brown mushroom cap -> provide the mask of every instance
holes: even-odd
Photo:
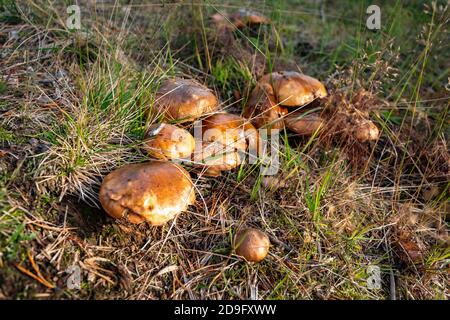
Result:
[[[152,156],[156,158],[166,160],[190,157],[194,150],[195,146],[195,141],[192,135],[187,130],[168,124],[162,123],[160,124],[152,125],[147,132],[143,148]]]
[[[173,79],[168,79],[160,86],[156,95],[155,107],[163,114],[165,119],[172,121],[182,122],[187,121],[192,121],[207,113],[214,111],[217,108],[218,102],[217,98],[211,90],[196,81],[190,79],[172,78]]]
[[[126,165],[109,173],[104,179],[99,194],[101,205],[110,216],[117,219],[126,218],[131,222],[136,223],[147,221],[153,225],[160,225],[172,219],[181,212],[186,210],[188,206],[194,203],[195,199],[195,193],[193,184],[188,172],[179,165],[169,162],[161,162],[154,161],[145,163]]]
[[[248,118],[256,128],[263,128],[268,129],[269,134],[272,129],[284,129],[284,123],[283,118],[287,113],[287,109],[277,104],[272,86],[266,82],[259,82],[253,90],[243,113],[243,117]]]
[[[312,135],[320,128],[324,125],[324,121],[321,117],[316,114],[303,114],[298,111],[291,113],[285,117],[284,121],[287,128],[292,131],[300,135]]]
[[[370,120],[364,120],[360,122],[359,122],[354,129],[354,134],[357,140],[364,142],[369,141],[376,140],[379,138],[380,134],[378,127]]]
[[[258,262],[262,260],[267,256],[270,246],[270,242],[268,236],[263,232],[257,229],[253,228],[250,228],[239,231],[236,235],[233,242],[233,246],[237,255],[244,257],[247,261],[254,262]]]
[[[228,147],[231,147],[244,152],[249,148],[252,155],[256,155],[256,152],[259,148],[259,134],[255,127],[246,119],[234,114],[224,113],[216,113],[202,120],[202,134],[203,142],[219,142]]]
[[[246,26],[252,26],[259,25],[268,24],[271,22],[268,18],[257,12],[251,11],[247,9],[241,8],[243,9],[240,9],[236,12],[230,15],[230,19],[234,26],[238,28],[242,28]]]
[[[238,151],[232,147],[227,147],[219,142],[199,142],[193,155],[193,161],[196,167],[202,169],[202,173],[206,176],[216,177],[220,175],[222,171],[232,170],[241,164],[241,158]]]
[[[284,71],[280,72],[274,72],[263,76],[259,82],[268,83],[272,85],[277,102],[281,105],[290,107],[293,106],[301,106],[309,103],[318,98],[323,98],[327,96],[327,92],[323,84],[318,80],[307,75],[292,71]]]

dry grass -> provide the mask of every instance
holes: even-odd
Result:
[[[449,239],[448,230],[450,157],[448,151],[448,69],[443,40],[448,33],[449,8],[430,7],[427,15],[420,9],[396,8],[420,14],[423,27],[415,36],[421,45],[417,50],[399,41],[411,40],[397,25],[403,21],[394,19],[388,33],[369,34],[360,30],[341,42],[353,47],[347,51],[333,39],[346,33],[345,19],[330,22],[331,10],[325,20],[328,30],[318,34],[317,25],[324,22],[323,12],[305,3],[305,13],[296,7],[255,7],[273,18],[274,26],[232,34],[231,47],[221,46],[207,18],[210,13],[230,11],[241,4],[231,2],[228,6],[194,5],[183,3],[160,5],[113,6],[96,7],[89,2],[82,3],[83,32],[70,32],[64,28],[65,8],[31,0],[4,9],[9,18],[0,20],[0,76],[0,123],[0,298],[147,299],[449,299]],[[174,74],[195,78],[213,88],[222,100],[221,109],[238,114],[261,70],[279,70],[287,67],[299,69],[325,80],[331,96],[327,103],[317,104],[337,132],[345,131],[354,115],[374,119],[382,132],[380,141],[363,145],[346,134],[320,135],[304,139],[282,131],[279,154],[281,167],[276,177],[261,177],[259,165],[246,165],[213,179],[192,173],[198,193],[196,205],[165,226],[131,225],[111,220],[98,206],[97,191],[104,175],[125,163],[147,161],[139,146],[149,122],[144,113],[153,102],[155,90],[163,77]],[[233,232],[243,225],[255,226],[268,232],[272,245],[268,258],[259,264],[249,264],[233,254],[230,247]],[[382,274],[381,290],[367,288],[367,272],[370,265],[380,266]],[[78,291],[66,288],[69,266],[81,267],[82,285]],[[300,28],[304,30],[299,37],[292,32]]]

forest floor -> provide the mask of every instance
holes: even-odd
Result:
[[[381,30],[369,30],[366,25],[368,1],[307,0],[259,1],[167,1],[79,1],[81,29],[69,28],[67,6],[50,0],[0,0],[0,299],[446,299],[450,298],[449,182],[450,178],[449,129],[450,81],[450,9],[447,1],[377,1],[381,9]],[[240,115],[251,90],[262,73],[286,69],[300,71],[323,81],[337,108],[363,106],[382,133],[379,140],[362,144],[350,139],[330,139],[320,136],[300,137],[283,130],[280,136],[279,173],[268,178],[261,175],[257,165],[244,165],[213,179],[192,174],[197,190],[197,203],[165,226],[133,225],[110,219],[100,207],[97,196],[100,183],[107,173],[126,163],[148,161],[139,147],[148,124],[145,116],[160,80],[172,75],[194,78],[213,89],[221,101],[220,109]],[[265,230],[272,242],[268,257],[260,263],[249,263],[232,253],[230,244],[235,229],[244,224]],[[243,29],[233,32],[230,47],[216,39],[210,16],[229,14],[245,7],[270,17],[271,25]],[[380,270],[380,286],[369,285],[376,275]],[[79,275],[80,288],[67,285]]]

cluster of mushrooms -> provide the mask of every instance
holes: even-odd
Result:
[[[284,127],[300,135],[312,135],[323,126],[324,120],[305,106],[317,99],[321,99],[327,96],[325,86],[315,78],[293,71],[268,73],[260,78],[250,96],[241,116],[232,114],[218,110],[219,101],[213,91],[193,79],[171,78],[167,79],[162,83],[157,92],[155,102],[149,111],[149,116],[159,114],[164,122],[149,127],[142,147],[154,160],[143,163],[125,165],[111,172],[105,177],[101,186],[99,196],[102,207],[113,218],[126,220],[132,223],[147,222],[154,226],[163,225],[195,203],[196,193],[190,174],[180,163],[189,165],[196,174],[210,176],[219,176],[221,172],[238,167],[246,154],[259,155],[261,151],[260,136],[258,129],[266,129],[269,134]],[[268,253],[270,244],[268,236],[262,231],[254,228],[242,228],[237,231],[232,244],[236,254],[252,262],[262,261]],[[365,124],[358,129],[357,138],[362,141],[378,139],[379,131],[371,121],[369,127]],[[193,127],[201,132],[201,138],[195,137],[186,128],[185,123],[190,124],[199,119]]]

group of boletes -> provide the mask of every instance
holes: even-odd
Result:
[[[218,110],[218,99],[212,90],[192,79],[170,78],[165,80],[157,90],[155,102],[149,110],[149,118],[159,115],[163,122],[149,126],[143,142],[143,149],[153,160],[143,163],[125,165],[109,173],[104,179],[100,189],[99,197],[102,207],[112,218],[128,220],[133,223],[147,222],[154,226],[163,225],[195,203],[196,198],[195,187],[189,172],[174,160],[184,160],[199,174],[209,176],[219,176],[222,171],[234,169],[242,164],[242,154],[261,155],[261,138],[258,129],[267,129],[268,135],[285,127],[299,135],[311,135],[317,132],[324,126],[325,120],[307,108],[310,103],[327,96],[326,88],[320,81],[307,75],[292,71],[272,72],[261,77],[252,91],[241,116],[232,114]],[[232,245],[236,254],[243,257],[248,261],[257,262],[265,258],[269,251],[270,243],[268,236],[262,231],[254,228],[242,228],[237,230]],[[353,129],[355,138],[363,142],[377,139],[379,135],[378,129],[369,119],[358,123]],[[202,138],[197,139],[185,128],[184,124],[201,119],[199,126]],[[242,24],[253,21],[256,17],[242,13],[233,18]],[[258,24],[266,21],[256,19]]]

